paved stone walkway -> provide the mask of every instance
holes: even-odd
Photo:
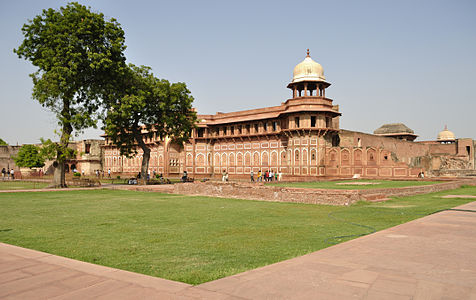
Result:
[[[303,256],[196,286],[81,262],[36,251],[0,243],[0,299],[199,299],[476,299],[476,213],[464,211],[444,211],[417,220]],[[476,211],[476,201],[457,208]]]

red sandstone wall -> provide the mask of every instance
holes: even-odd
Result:
[[[447,182],[431,185],[387,189],[353,190],[316,189],[294,188],[289,188],[273,186],[267,186],[260,184],[226,183],[216,182],[174,184],[174,193],[192,195],[201,195],[217,197],[233,198],[253,200],[283,202],[314,204],[339,205],[349,205],[359,201],[365,201],[366,199],[383,198],[390,196],[407,196],[460,188],[463,184],[476,185],[476,179]]]

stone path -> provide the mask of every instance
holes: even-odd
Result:
[[[81,262],[45,253],[0,243],[0,299],[22,299],[26,298],[45,299],[254,299],[476,299],[476,213],[465,211],[445,211],[303,256],[196,286]],[[457,207],[461,209],[476,211],[476,202]]]

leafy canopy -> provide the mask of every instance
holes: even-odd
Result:
[[[28,145],[28,144],[20,147],[19,151],[16,157],[13,158],[17,166],[22,167],[32,168],[35,167],[43,167],[45,164],[45,160],[43,156],[41,155],[39,147],[34,145]]]
[[[0,138],[0,145],[8,145],[8,143],[4,141],[4,140]]]
[[[97,114],[101,104],[101,100],[108,91],[115,88],[117,74],[120,74],[125,66],[125,59],[123,52],[126,47],[124,43],[124,33],[116,19],[105,21],[103,13],[92,12],[85,6],[73,2],[57,10],[47,9],[23,26],[22,31],[25,38],[21,45],[13,51],[20,57],[30,61],[38,70],[31,75],[34,84],[33,98],[39,101],[41,105],[56,113],[61,130],[68,135],[74,130],[80,131],[87,127],[96,126]]]
[[[121,94],[108,101],[108,112],[105,121],[105,132],[119,148],[122,155],[131,156],[136,153],[136,146],[145,147],[144,139],[155,137],[161,139],[168,137],[179,143],[188,140],[191,131],[195,124],[196,115],[192,108],[193,98],[184,83],[170,83],[166,80],[158,79],[151,73],[151,68],[144,66],[137,66],[130,64],[126,74]]]

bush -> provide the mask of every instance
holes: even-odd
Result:
[[[119,175],[117,175],[116,179],[120,180],[121,178],[121,176]]]
[[[81,177],[81,173],[79,172],[74,172],[73,175],[75,177]]]

